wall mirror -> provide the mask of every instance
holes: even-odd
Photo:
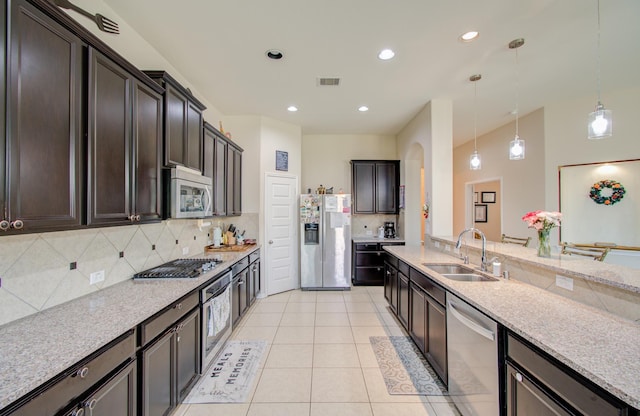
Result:
[[[561,241],[579,244],[611,245],[612,249],[604,261],[611,263],[619,264],[640,269],[640,159],[629,160],[569,165],[560,166],[558,171],[559,189],[559,206],[563,216],[562,225],[559,229]]]

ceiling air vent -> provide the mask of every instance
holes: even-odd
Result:
[[[322,77],[317,79],[319,87],[320,86],[339,86],[340,82],[340,78],[339,78]]]

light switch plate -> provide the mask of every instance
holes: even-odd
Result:
[[[184,255],[188,255],[189,251],[189,247],[187,246],[188,247],[183,247],[182,250],[182,254]]]
[[[105,277],[105,273],[104,270],[101,270],[90,274],[90,283],[91,285],[104,281]]]
[[[574,282],[572,278],[560,275],[556,275],[556,286],[563,288],[570,291],[573,291],[573,282]]]

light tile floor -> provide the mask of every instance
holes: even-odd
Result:
[[[232,339],[245,340],[261,339],[268,341],[268,349],[260,368],[249,403],[237,404],[184,404],[177,409],[175,416],[209,416],[214,415],[239,416],[460,416],[448,397],[404,395],[392,395],[388,393],[369,340],[370,336],[407,335],[388,310],[382,287],[353,287],[351,291],[291,291],[260,299],[252,306],[232,334]]]

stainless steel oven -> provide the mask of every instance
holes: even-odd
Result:
[[[211,362],[229,337],[232,331],[231,324],[231,286],[232,274],[230,270],[220,276],[210,284],[201,290],[201,317],[202,321],[201,334],[202,339],[201,354],[201,375],[205,372]]]

